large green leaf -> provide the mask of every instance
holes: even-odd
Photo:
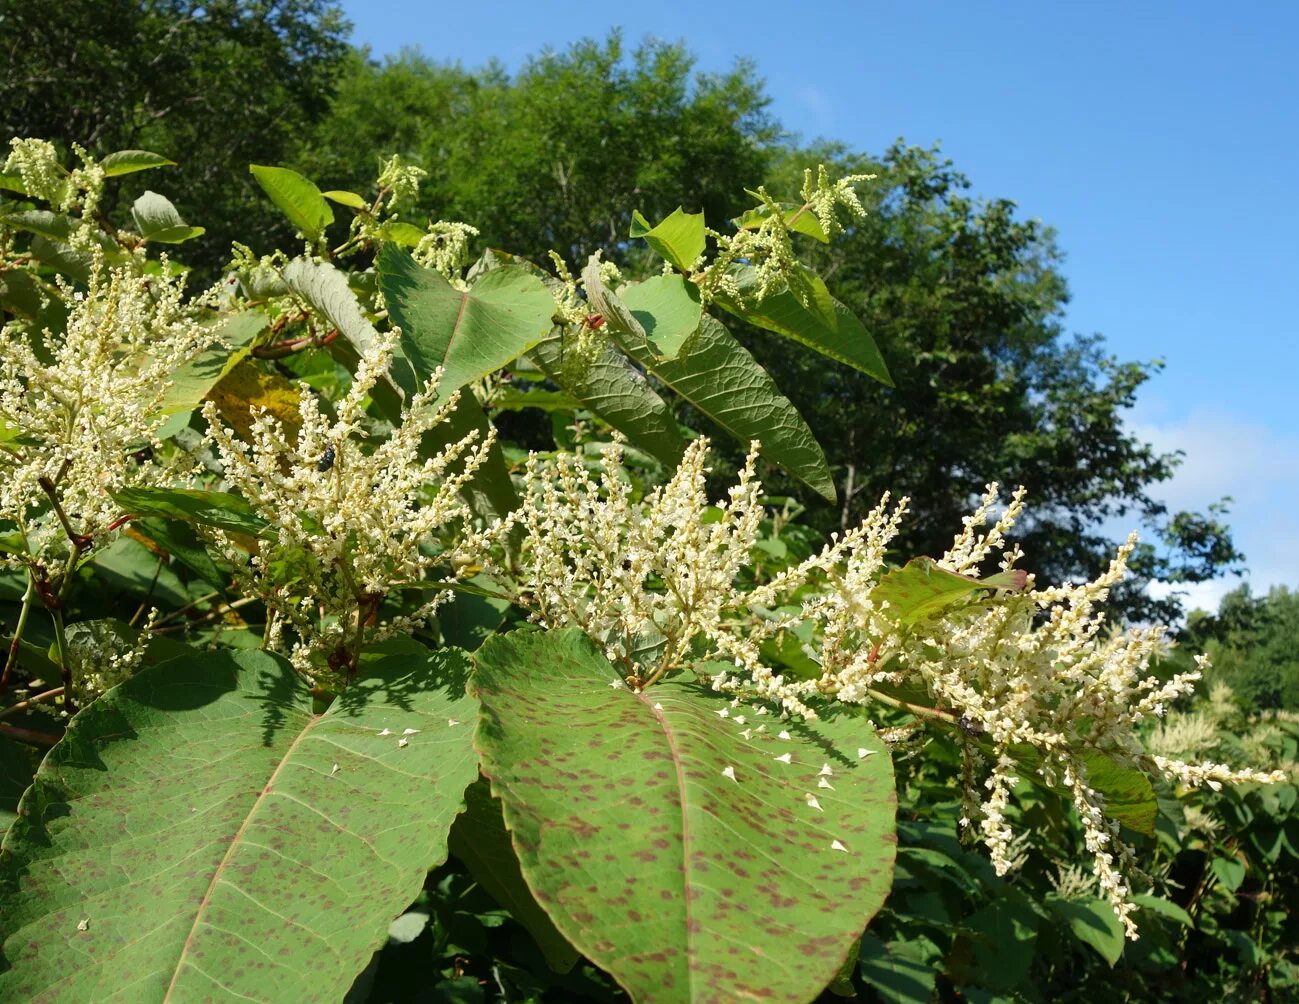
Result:
[[[481,781],[470,786],[465,793],[466,810],[457,820],[450,833],[449,847],[454,855],[467,865],[474,879],[533,936],[551,968],[560,973],[570,971],[580,957],[579,952],[565,940],[527,886],[505,825],[501,803],[493,797],[486,782]]]
[[[316,243],[334,219],[333,211],[316,185],[305,177],[289,169],[274,166],[250,165],[250,171],[272,201],[309,242]]]
[[[942,568],[934,559],[918,556],[902,567],[886,573],[871,591],[871,599],[877,603],[888,601],[890,618],[903,625],[911,625],[934,615],[980,589],[1022,589],[1026,582],[1026,573],[1016,570],[978,579]]]
[[[669,359],[676,358],[686,342],[698,328],[703,313],[697,286],[678,275],[660,275],[621,288],[620,296],[642,327],[651,346],[659,356]]]
[[[551,328],[554,302],[542,282],[522,268],[508,266],[485,272],[467,292],[455,288],[437,271],[421,267],[411,256],[393,245],[385,245],[379,257],[380,284],[393,324],[400,326],[402,350],[420,378],[425,380],[440,366],[443,372],[438,391],[443,397],[505,365],[537,344]]]
[[[609,344],[581,366],[565,366],[563,338],[555,331],[532,348],[530,356],[546,375],[602,420],[627,436],[630,441],[669,466],[675,466],[681,458],[683,445],[677,426],[666,404],[638,369],[629,364],[625,357]]]
[[[677,359],[658,359],[650,349],[629,339],[619,341],[625,351],[699,411],[747,446],[752,439],[761,441],[764,459],[776,464],[832,502],[836,499],[836,490],[823,451],[793,404],[781,393],[765,370],[720,322],[705,313],[696,332],[686,340]]]
[[[741,303],[724,297],[719,302],[726,310],[755,324],[803,344],[839,362],[859,370],[891,387],[893,382],[875,340],[852,311],[830,295],[823,282],[815,273],[798,266],[784,289],[756,300],[757,284],[756,270],[749,266],[736,266],[732,271],[741,292],[750,297]]]
[[[865,719],[845,716],[802,724],[781,723],[768,716],[740,720],[755,709],[729,707],[725,698],[698,684],[666,681],[638,694],[627,687],[594,643],[576,629],[498,635],[476,653],[473,686],[483,705],[476,741],[529,885],[566,939],[616,978],[639,1001],[808,1001],[833,978],[889,890],[895,849],[895,797],[890,759]]]
[[[1068,926],[1076,938],[1094,949],[1111,967],[1115,965],[1122,954],[1125,942],[1124,928],[1109,903],[1098,898],[1079,900],[1066,899],[1056,895],[1048,895],[1046,902],[1051,911]]]
[[[80,712],[42,766],[5,841],[0,867],[0,927],[9,971],[0,976],[0,998],[18,1001],[338,1001],[387,934],[388,925],[416,895],[428,869],[445,859],[447,833],[476,769],[469,738],[474,705],[464,694],[465,659],[452,649],[434,654],[407,640],[362,667],[366,675],[323,714],[314,714],[310,690],[283,660],[266,652],[197,653],[147,669]]]
[[[686,214],[680,207],[653,228],[639,211],[633,211],[632,221],[629,236],[633,238],[643,238],[656,253],[683,272],[687,271],[705,250],[706,242],[704,214]]]
[[[859,952],[859,966],[862,976],[885,1004],[929,1004],[940,967],[935,960],[928,958],[921,944],[905,940],[885,943],[868,933],[862,940]]]
[[[100,161],[100,165],[106,177],[113,177],[166,166],[175,166],[175,162],[161,155],[147,151],[130,149],[118,151],[109,154]]]
[[[169,415],[190,411],[198,407],[212,388],[250,353],[252,340],[269,324],[266,314],[258,310],[245,310],[228,317],[214,333],[217,344],[171,374],[166,392],[158,410],[158,414]]]
[[[171,201],[153,191],[146,191],[134,202],[131,212],[138,232],[144,239],[156,243],[178,244],[203,234],[206,228],[187,225]]]
[[[170,519],[178,519],[219,528],[230,532],[258,536],[266,529],[266,523],[244,498],[229,493],[184,489],[148,488],[125,488],[113,494],[114,500],[128,513],[135,516],[152,516]]]

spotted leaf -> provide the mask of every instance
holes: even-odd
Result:
[[[833,979],[890,887],[895,849],[895,794],[888,756],[857,757],[858,746],[882,752],[882,744],[864,720],[850,716],[788,726],[789,740],[751,731],[747,739],[737,718],[754,713],[695,683],[667,682],[637,694],[581,631],[517,632],[493,638],[477,653],[473,684],[483,708],[475,741],[530,888],[562,934],[641,1001],[808,1001]]]

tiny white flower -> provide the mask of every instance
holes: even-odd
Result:
[[[829,764],[825,762],[819,772],[819,776],[825,777],[833,775],[833,771]]]
[[[778,738],[784,740],[790,740],[791,736],[789,732],[785,730],[783,730],[778,734]]]
[[[338,773],[340,769],[340,765],[338,763],[334,763],[330,772],[330,777]]]
[[[832,785],[823,777],[818,780],[818,787],[825,789],[834,790]]]
[[[734,782],[738,783],[736,778],[735,771],[733,766],[728,765],[722,770],[722,775],[730,779]]]
[[[734,719],[737,724],[745,725],[746,721],[745,716],[741,715],[737,715]]]
[[[720,718],[725,718],[729,717],[729,711],[726,707],[722,707],[714,712]]]
[[[609,687],[613,689],[622,689],[624,685],[620,679],[615,679],[609,683]]]
[[[740,734],[747,740],[750,740],[752,735],[752,730],[747,728],[742,730]]]
[[[877,751],[870,750],[865,748],[858,748],[857,755],[859,759],[863,759],[869,756],[874,755]]]
[[[418,734],[420,730],[409,728],[403,729],[403,735],[408,736]]]
[[[831,844],[831,849],[844,852],[847,852],[847,848],[840,840],[834,839]]]
[[[460,720],[449,718],[448,721],[448,727],[452,727],[461,724]]]
[[[807,805],[819,811],[824,811],[821,806],[817,798],[812,793],[807,793],[805,796]]]
[[[662,704],[657,702],[653,705],[655,710],[660,712],[664,710]]]
[[[88,917],[82,919],[77,923],[76,930],[82,932],[89,930],[90,925],[90,921]]]
[[[393,734],[390,729],[385,727],[383,730],[378,733],[378,737],[385,737],[389,736]]]
[[[778,761],[787,764],[792,763],[792,754],[788,752],[782,755],[772,758]]]
[[[405,738],[400,738],[397,745],[400,748],[407,746],[409,744],[409,740]]]

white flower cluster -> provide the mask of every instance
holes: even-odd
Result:
[[[121,511],[109,494],[126,487],[155,485],[174,478],[174,473],[147,459],[150,451],[162,447],[155,434],[165,418],[157,413],[173,372],[214,342],[213,329],[201,319],[212,292],[187,303],[182,279],[144,273],[138,260],[108,267],[101,254],[94,254],[85,292],[60,282],[59,289],[69,311],[64,331],[28,334],[16,322],[0,330],[0,421],[8,439],[0,447],[0,519],[17,526],[27,553],[19,557],[41,581],[57,591],[73,536],[83,538],[80,551],[102,544]]]
[[[838,214],[842,207],[851,218],[860,219],[867,215],[853,186],[875,177],[867,174],[850,175],[832,182],[824,165],[820,165],[814,175],[810,169],[805,171],[801,193],[804,203],[791,209],[780,203],[762,186],[752,193],[759,199],[761,220],[756,227],[745,227],[730,235],[709,229],[707,233],[717,244],[717,255],[704,270],[704,261],[695,263],[694,270],[704,272],[700,285],[701,298],[705,304],[721,297],[743,302],[752,295],[759,300],[786,287],[801,296],[802,284],[789,281],[801,267],[792,244],[798,218],[806,214],[813,215],[826,237],[845,231]],[[737,261],[754,264],[757,282],[756,294],[746,294],[737,283],[730,269]]]
[[[577,624],[604,646],[607,655],[634,687],[643,687],[691,661],[694,642],[705,638],[720,646],[728,632],[723,620],[736,599],[735,578],[748,560],[762,514],[752,453],[725,505],[709,507],[705,486],[708,440],[692,442],[674,476],[642,501],[635,500],[631,483],[623,476],[621,444],[615,443],[603,451],[602,472],[597,480],[580,461],[565,453],[545,464],[534,454],[527,463],[523,504],[502,527],[521,525],[525,531],[521,560],[520,596],[538,624],[549,627]]]
[[[467,263],[469,240],[480,232],[466,223],[439,221],[428,225],[428,231],[413,250],[412,255],[420,264],[438,271],[456,286],[464,286],[459,271]]]
[[[671,670],[702,660],[724,658],[734,667],[713,677],[714,688],[779,701],[785,712],[811,716],[821,701],[900,708],[950,729],[964,756],[966,824],[975,822],[999,873],[1010,871],[1022,857],[1022,844],[1006,818],[1012,791],[1023,776],[1066,794],[1079,813],[1096,877],[1130,935],[1135,937],[1130,890],[1123,874],[1137,865],[1089,772],[1098,756],[1118,769],[1135,768],[1187,786],[1284,781],[1285,773],[1233,769],[1217,763],[1190,764],[1145,752],[1137,728],[1193,689],[1198,670],[1162,681],[1145,668],[1164,645],[1161,628],[1109,631],[1100,606],[1122,576],[1135,539],[1122,546],[1107,572],[1091,583],[1035,590],[1031,576],[1013,571],[1021,552],[1004,541],[1024,507],[1022,489],[995,521],[999,493],[993,484],[938,566],[965,575],[999,551],[1002,574],[996,581],[1016,588],[980,588],[925,617],[904,617],[875,592],[888,546],[898,529],[907,501],[890,510],[887,498],[855,529],[833,539],[822,552],[747,591],[740,585],[763,518],[752,452],[726,504],[709,509],[704,487],[706,441],[696,440],[672,480],[638,502],[620,471],[619,448],[606,449],[598,481],[566,455],[549,464],[529,460],[525,501],[514,519],[526,529],[519,600],[543,626],[579,625],[601,643],[632,686],[644,686]],[[820,673],[791,674],[772,666],[764,643],[790,631]]]
[[[238,585],[264,602],[269,610],[268,639],[281,646],[284,627],[292,629],[291,658],[297,669],[316,677],[354,672],[361,646],[426,622],[446,594],[441,591],[411,614],[384,619],[381,608],[388,593],[402,586],[429,588],[424,572],[449,560],[435,551],[435,534],[468,514],[459,492],[472,479],[494,440],[494,432],[480,443],[477,431],[446,446],[434,456],[422,456],[421,441],[446,420],[458,397],[436,407],[437,375],[409,401],[400,424],[377,445],[370,443],[364,407],[367,396],[388,367],[399,333],[394,329],[362,358],[351,386],[331,421],[322,413],[317,397],[304,387],[300,399],[301,428],[296,437],[266,411],[256,413],[248,444],[236,439],[221,422],[211,401],[203,409],[228,481],[270,526],[248,553],[249,542],[219,531],[216,536],[227,558],[235,566]]]
[[[80,146],[73,145],[73,152],[82,160],[82,167],[69,171],[60,164],[56,148],[48,140],[13,138],[10,142],[10,152],[3,166],[4,172],[18,174],[28,196],[48,202],[57,212],[66,212],[78,208],[86,215],[95,210],[101,196],[105,180],[105,173]]]

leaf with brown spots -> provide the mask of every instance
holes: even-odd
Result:
[[[889,756],[858,757],[858,747],[883,753],[884,747],[865,720],[845,715],[807,723],[783,723],[790,740],[754,732],[745,740],[737,715],[761,724],[752,707],[729,708],[727,698],[697,684],[668,681],[639,694],[628,688],[594,643],[576,629],[549,632],[516,632],[491,639],[477,652],[472,686],[483,707],[475,742],[494,793],[500,800],[525,879],[562,934],[641,1002],[808,1001],[831,981],[890,888],[894,861],[896,798]]]
[[[311,693],[283,659],[263,652],[195,653],[145,670],[81,711],[41,767],[4,842],[0,868],[1,1001],[338,1001],[386,937],[389,923],[416,897],[428,869],[446,859],[447,833],[477,770],[467,728],[448,728],[448,718],[472,720],[475,704],[463,693],[468,662],[456,649],[433,653],[408,640],[389,644],[361,669],[366,674],[323,714],[314,714]]]

